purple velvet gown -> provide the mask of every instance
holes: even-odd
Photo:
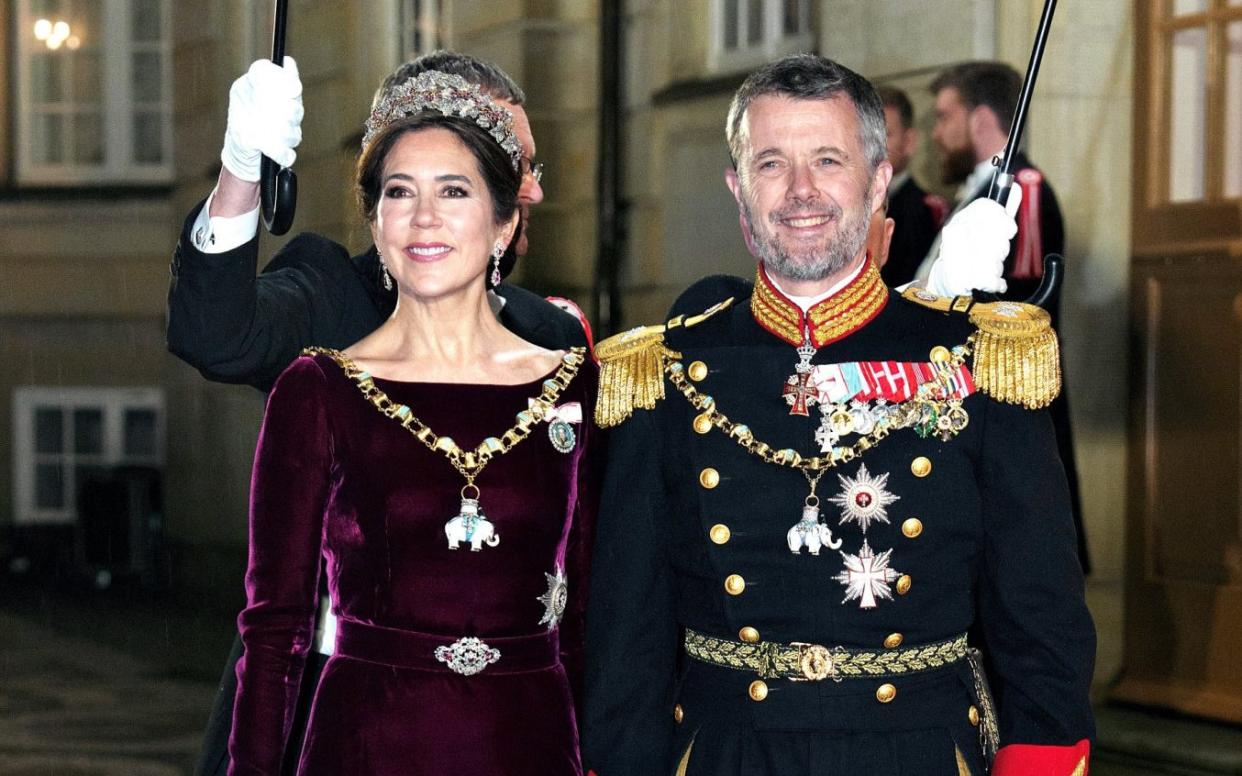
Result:
[[[583,630],[598,454],[590,424],[599,372],[588,357],[555,404],[580,403],[583,422],[572,424],[577,442],[569,453],[556,450],[544,422],[508,453],[492,459],[478,479],[481,507],[501,541],[495,546],[448,548],[444,524],[459,513],[463,478],[440,452],[432,452],[396,421],[381,414],[328,355],[296,359],[271,391],[252,473],[248,605],[238,618],[246,655],[237,667],[239,683],[230,748],[233,774],[277,774],[295,705],[301,671],[312,640],[321,556],[338,624],[336,648],[320,678],[300,759],[301,774],[581,776],[574,702],[580,701]],[[514,386],[398,382],[376,378],[375,384],[441,435],[452,436],[465,450],[514,426],[516,413],[540,393],[542,380]],[[465,637],[477,637],[501,656],[475,675],[463,675],[435,656]],[[567,601],[559,628],[547,623],[549,591],[560,569],[567,580]]]

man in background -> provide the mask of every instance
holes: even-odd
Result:
[[[886,123],[888,158],[893,167],[893,178],[888,190],[888,216],[895,222],[887,261],[881,267],[881,274],[888,287],[896,287],[913,280],[917,270],[930,249],[949,207],[943,199],[927,193],[912,176],[909,166],[919,142],[919,134],[913,125],[914,117],[912,104],[904,91],[893,87],[879,87],[877,91],[882,99]]]
[[[943,180],[949,184],[959,184],[957,202],[949,223],[968,204],[986,196],[995,170],[992,158],[1004,152],[1023,82],[1016,70],[1003,62],[973,61],[956,64],[939,73],[930,87],[935,99],[935,124],[932,137],[942,156]],[[1017,214],[1018,231],[1004,266],[1005,299],[1024,300],[1030,297],[1042,281],[1044,256],[1064,253],[1064,223],[1056,196],[1044,176],[1021,151],[1017,152],[1011,166],[1015,186],[1021,189],[1021,202]],[[1084,529],[1066,387],[1049,408],[1055,429],[1058,447],[1070,486],[1073,514],[1078,536],[1080,561],[1086,573],[1090,567]],[[941,246],[934,244],[917,272],[920,279],[928,275]],[[1064,341],[1064,332],[1059,322],[1059,293],[1047,305],[1054,326]]]

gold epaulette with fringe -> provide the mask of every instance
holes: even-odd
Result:
[[[1017,302],[974,303],[969,297],[939,297],[921,289],[908,289],[903,294],[904,298],[937,311],[965,313],[977,330],[971,337],[970,347],[973,353],[972,375],[977,389],[998,400],[1034,409],[1046,407],[1059,395],[1062,383],[1058,342],[1048,311],[1036,306]]]
[[[679,327],[693,327],[730,305],[734,300],[730,298],[699,314],[688,318],[680,315],[661,325],[641,326],[608,338],[597,344],[595,354],[600,364],[599,394],[596,402],[595,421],[602,428],[616,426],[631,416],[635,408],[652,409],[665,397],[664,378],[665,358],[678,359],[681,355],[667,347],[664,340],[666,331]]]

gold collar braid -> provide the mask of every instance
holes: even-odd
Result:
[[[803,343],[805,330],[809,327],[812,346],[819,348],[843,338],[860,329],[874,318],[888,301],[888,290],[882,280],[876,263],[868,255],[863,269],[855,279],[839,291],[811,307],[806,314],[774,286],[762,264],[758,268],[751,304],[752,315],[762,327],[783,340],[795,346]]]

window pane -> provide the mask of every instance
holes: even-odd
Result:
[[[73,120],[73,159],[75,163],[96,165],[104,163],[103,119],[101,115],[93,113],[78,113]]]
[[[161,85],[162,79],[161,64],[162,56],[156,52],[138,52],[133,55],[132,77],[133,81],[133,94],[135,101],[142,103],[159,102],[161,95]]]
[[[1170,201],[1179,202],[1203,199],[1205,191],[1204,180],[1207,34],[1203,27],[1176,31],[1172,36],[1169,167],[1169,187]]]
[[[72,35],[78,39],[79,50],[99,51],[103,40],[103,3],[98,0],[77,0],[73,3],[71,20]]]
[[[159,41],[161,37],[162,26],[161,21],[161,0],[132,0],[132,37],[135,42],[146,42]]]
[[[103,88],[103,68],[101,54],[96,51],[79,51],[71,54],[67,63],[71,73],[72,95],[73,102],[78,106],[93,106],[102,104]]]
[[[157,454],[156,414],[154,410],[146,409],[129,409],[125,411],[124,426],[124,456],[129,457],[151,457]]]
[[[31,57],[31,91],[33,103],[50,103],[61,102],[65,99],[62,71],[64,57],[55,52],[38,52]]]
[[[1225,197],[1242,197],[1242,20],[1228,24],[1226,53],[1225,158]],[[1242,5],[1242,0],[1234,0],[1237,4]]]
[[[35,466],[35,508],[40,509],[63,509],[65,505],[64,490],[64,473],[62,463],[42,463]]]
[[[786,36],[797,36],[801,31],[802,12],[803,0],[785,0],[784,4],[783,23],[783,31]]]
[[[64,160],[63,135],[64,116],[57,114],[43,114],[35,117],[34,122],[35,135],[33,141],[35,162],[43,164],[62,164]]]
[[[44,407],[35,409],[35,440],[37,453],[58,454],[64,452],[64,421],[63,412],[60,408]]]
[[[1175,16],[1202,12],[1208,9],[1209,0],[1174,0],[1173,5],[1173,13]]]
[[[738,47],[739,37],[739,4],[743,0],[723,0],[725,8],[725,49],[734,49]]]
[[[764,28],[763,13],[764,0],[748,0],[747,41],[749,45],[754,45],[760,43],[763,39]]]
[[[145,164],[158,164],[164,160],[163,141],[163,117],[161,113],[137,112],[134,116],[133,147],[133,158],[136,163]]]
[[[76,409],[73,414],[73,424],[74,452],[78,454],[91,455],[98,455],[103,453],[103,417],[101,409]]]

